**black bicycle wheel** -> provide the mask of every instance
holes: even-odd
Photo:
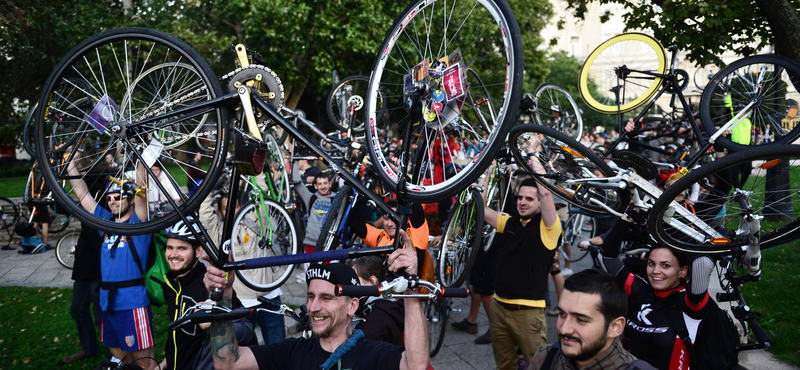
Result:
[[[179,213],[188,214],[197,208],[213,187],[222,168],[228,140],[228,134],[217,135],[213,153],[201,153],[200,168],[193,168],[189,163],[195,151],[184,136],[196,131],[196,126],[214,124],[217,132],[224,133],[225,111],[219,106],[192,113],[172,114],[180,109],[221,96],[218,80],[206,62],[187,44],[167,34],[144,28],[123,28],[102,33],[87,40],[69,52],[54,69],[43,88],[36,120],[36,139],[37,156],[46,180],[56,199],[68,209],[70,213],[93,228],[117,234],[132,235],[151,233],[173,224],[179,219]],[[188,177],[187,182],[197,180],[191,174],[208,173],[194,194],[178,190],[182,202],[176,210],[137,224],[119,223],[96,216],[94,212],[105,205],[87,197],[104,200],[106,191],[98,185],[111,177],[117,181],[136,179],[136,162],[146,157],[146,163],[157,163],[162,166],[164,175],[175,189],[183,189],[176,179]],[[83,206],[74,204],[75,186],[82,181],[95,193],[79,199]],[[107,166],[103,159],[108,152],[112,154],[122,166]],[[154,174],[146,169],[137,182],[144,185]],[[88,169],[69,176],[70,166]]]
[[[579,241],[586,240],[593,238],[596,225],[594,218],[578,213],[571,213],[563,228],[562,235],[562,254],[566,261],[573,262],[580,260],[586,256],[588,249],[579,248]]]
[[[748,233],[738,234],[737,230],[746,230],[745,221],[753,217],[763,217],[760,223],[760,244],[763,249],[800,238],[800,170],[796,166],[800,158],[800,146],[776,144],[756,147],[724,157],[691,172],[667,188],[654,204],[648,220],[648,226],[652,235],[660,244],[691,253],[728,253],[740,251],[742,246],[749,244]],[[749,199],[737,197],[737,188],[749,195]]]
[[[36,156],[34,148],[34,136],[33,132],[34,128],[34,121],[33,117],[36,115],[36,111],[38,106],[38,102],[35,102],[33,106],[29,110],[26,120],[23,132],[23,147],[26,152],[31,158],[35,158]]]
[[[349,205],[352,193],[352,188],[348,183],[340,188],[336,195],[329,211],[326,216],[315,247],[315,251],[325,251],[338,248],[340,241],[340,237],[338,234],[338,229],[341,223],[345,213]]]
[[[264,200],[264,202],[256,201],[246,204],[237,214],[234,223],[231,254],[234,261],[241,261],[253,258],[292,255],[298,253],[298,245],[297,232],[291,218],[288,213],[279,203],[269,200]],[[259,291],[269,291],[280,287],[291,275],[295,265],[284,265],[256,269],[244,270],[236,270],[237,278],[250,288]]]
[[[794,124],[799,118],[798,103],[795,96],[800,83],[800,64],[790,59],[775,55],[757,55],[738,60],[728,65],[717,73],[709,82],[703,92],[700,103],[700,110],[703,127],[709,135],[714,133],[725,124],[732,120],[737,113],[744,110],[746,114],[733,129],[730,136],[720,136],[715,142],[726,148],[739,151],[758,145],[771,143],[788,144],[800,137],[800,127]]]
[[[625,191],[616,191],[598,188],[590,185],[587,181],[615,175],[614,171],[599,157],[586,147],[565,134],[541,125],[526,124],[515,126],[509,134],[509,146],[519,164],[528,172],[534,175],[533,178],[558,196],[576,206],[598,214],[609,214],[607,207],[617,211],[625,209],[628,205],[629,194]],[[534,165],[540,166],[545,170],[545,174],[535,174]]]
[[[364,129],[364,100],[366,96],[369,80],[368,76],[358,75],[343,78],[330,92],[326,100],[327,113],[331,122],[337,129],[347,131],[350,127],[352,118],[352,129],[362,133]],[[378,104],[382,105],[382,97],[379,97]],[[355,114],[351,114],[351,107]]]
[[[580,109],[575,101],[569,93],[564,88],[552,83],[546,83],[538,86],[533,95],[536,103],[536,110],[530,114],[535,119],[535,123],[555,129],[577,140],[580,140],[583,132],[583,123]]]
[[[80,229],[73,229],[62,236],[56,244],[56,256],[59,263],[63,266],[69,269],[73,269],[75,257],[75,252],[80,234]]]
[[[433,357],[440,351],[445,334],[449,315],[449,298],[437,298],[429,300],[425,303],[425,312],[428,325],[430,350],[430,356]]]
[[[480,192],[474,189],[467,189],[456,199],[457,203],[451,212],[447,223],[447,227],[442,237],[442,242],[438,265],[436,271],[438,280],[444,287],[459,287],[464,283],[477,256],[483,236],[484,212],[484,207]]]
[[[12,201],[10,198],[0,197],[0,227],[4,230],[8,229],[13,226],[18,222],[20,215],[20,210],[17,204]]]
[[[416,0],[402,12],[388,32],[373,65],[366,101],[367,143],[371,158],[383,183],[392,191],[396,191],[398,180],[406,182],[406,200],[428,202],[438,201],[459,193],[477,179],[496,156],[514,119],[520,101],[524,65],[520,31],[511,9],[504,0],[482,0],[475,2],[456,2]],[[420,148],[412,152],[407,163],[430,165],[413,167],[404,179],[400,172],[391,157],[405,158],[392,144],[403,139],[406,127],[413,127],[412,137]],[[481,151],[472,160],[460,159],[456,147],[474,141],[483,144]],[[419,106],[412,111],[411,92],[419,85],[422,91]],[[378,97],[384,97],[385,110],[378,105]],[[470,69],[480,79],[471,79]],[[386,120],[385,126],[378,125],[380,119]],[[495,125],[486,129],[484,122]]]

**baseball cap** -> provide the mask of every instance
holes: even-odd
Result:
[[[307,286],[314,279],[319,279],[327,281],[335,285],[340,285],[344,286],[348,285],[357,286],[361,285],[355,270],[351,267],[343,263],[332,263],[327,265],[317,264],[310,266],[306,272],[306,278]]]

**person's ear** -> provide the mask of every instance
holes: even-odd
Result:
[[[614,319],[609,323],[607,331],[607,336],[610,338],[616,338],[620,336],[624,331],[626,323],[625,317],[621,316]]]
[[[370,281],[372,285],[377,286],[379,286],[379,282],[377,277],[373,275],[372,274],[369,278]]]
[[[350,303],[350,307],[348,311],[348,316],[353,316],[357,310],[359,306],[359,299],[357,298],[351,298]]]
[[[680,269],[679,275],[680,279],[685,279],[688,273],[688,266],[681,266]]]

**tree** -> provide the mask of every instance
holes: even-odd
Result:
[[[799,2],[794,0],[700,1],[692,0],[654,0],[648,1],[622,2],[627,12],[623,17],[627,29],[651,30],[656,38],[665,45],[676,45],[681,50],[687,52],[687,58],[699,65],[713,64],[723,65],[718,56],[729,50],[745,56],[752,54],[769,45],[774,45],[777,53],[800,61],[800,19],[797,11]],[[569,6],[579,18],[584,19],[588,5],[593,2],[602,4],[619,3],[613,0],[568,0]],[[608,21],[608,13],[601,17]],[[758,42],[754,47],[748,43]]]
[[[541,33],[553,15],[552,5],[549,0],[509,0],[508,2],[514,12],[516,18],[521,32],[522,43],[524,47],[525,77],[523,84],[523,91],[533,93],[538,86],[545,82],[545,78],[550,72],[551,65],[547,59],[547,51],[539,48],[544,42]]]

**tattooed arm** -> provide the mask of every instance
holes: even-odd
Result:
[[[236,338],[234,326],[232,321],[212,322],[208,331],[209,334],[215,369],[219,370],[226,369],[258,369],[257,361],[249,347],[239,347]],[[206,288],[210,291],[218,287],[224,291],[222,304],[226,307],[231,307],[233,289],[232,285],[235,274],[230,273],[229,279],[225,279],[226,273],[216,268],[212,265],[208,265],[204,281]]]

